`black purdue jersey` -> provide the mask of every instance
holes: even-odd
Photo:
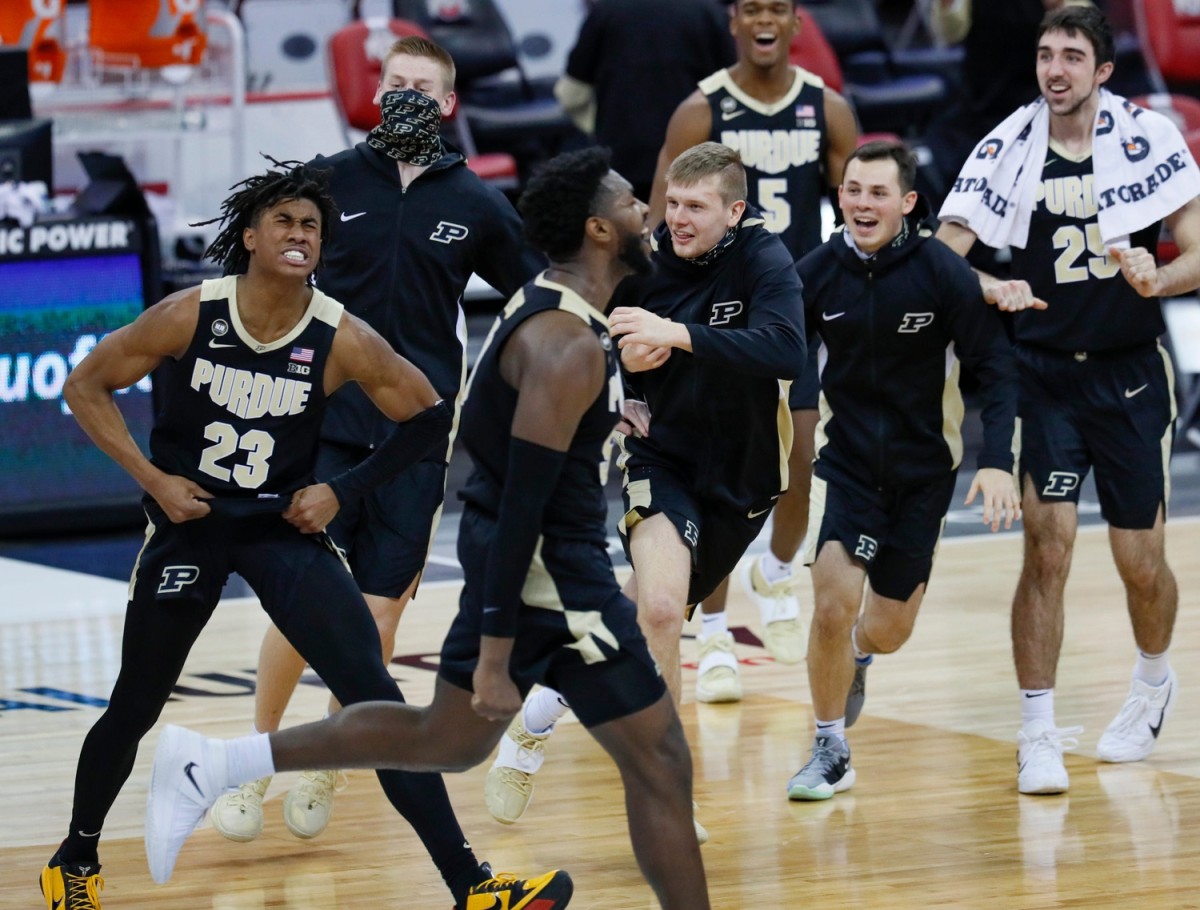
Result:
[[[547,310],[561,310],[577,316],[592,329],[605,353],[607,382],[604,389],[583,415],[573,437],[559,482],[544,512],[543,535],[604,543],[606,536],[607,508],[604,489],[612,445],[612,434],[624,403],[618,356],[609,334],[607,318],[570,289],[547,280],[543,274],[527,284],[511,299],[493,325],[473,371],[462,409],[460,436],[475,465],[459,498],[497,516],[508,465],[512,426],[518,392],[501,377],[499,366],[500,354],[514,330],[530,317]]]
[[[1119,264],[1108,255],[1100,233],[1091,156],[1079,161],[1069,159],[1055,144],[1047,152],[1025,249],[1013,248],[1013,276],[1028,281],[1035,296],[1049,303],[1045,311],[1030,310],[1014,314],[1015,339],[1021,343],[1063,352],[1116,350],[1150,342],[1166,331],[1158,301],[1142,298],[1121,275]],[[1130,237],[1131,246],[1155,250],[1161,224],[1156,223]]]
[[[151,461],[165,472],[187,477],[218,497],[284,496],[311,483],[317,443],[326,402],[322,378],[343,307],[317,289],[303,317],[286,336],[266,344],[254,339],[241,323],[236,303],[237,275],[202,282],[197,329],[182,358],[164,363],[159,386],[163,394],[150,441]]]
[[[709,104],[712,118],[711,138],[739,152],[747,172],[748,200],[761,211],[767,229],[780,235],[794,260],[821,245],[821,204],[828,182],[823,172],[826,129],[823,81],[817,76],[795,66],[793,88],[780,100],[769,104],[750,97],[735,84],[727,69],[719,70],[698,84]]]

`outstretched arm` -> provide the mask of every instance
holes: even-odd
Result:
[[[1030,285],[1025,280],[1001,280],[989,274],[976,269],[986,302],[996,306],[1000,311],[1014,312],[1026,309],[1046,309],[1049,304],[1033,295]],[[977,238],[976,234],[969,228],[956,222],[944,221],[938,229],[936,237],[964,258],[973,246]]]
[[[152,464],[132,437],[113,397],[114,392],[132,385],[147,375],[167,357],[179,357],[186,351],[198,319],[198,289],[192,288],[172,295],[145,311],[133,322],[105,336],[71,373],[64,388],[64,396],[80,425],[96,445],[123,468],[163,509],[170,521],[177,523],[205,516],[211,510],[206,502],[212,496],[188,478],[166,473]]]

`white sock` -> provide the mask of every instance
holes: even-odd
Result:
[[[701,612],[701,616],[702,626],[700,635],[705,640],[713,635],[728,633],[727,619],[725,611],[710,614]]]
[[[760,557],[759,566],[764,578],[769,585],[792,575],[792,564],[790,560],[785,561],[778,558],[769,550]]]
[[[1021,704],[1022,723],[1025,727],[1034,721],[1041,721],[1054,728],[1054,689],[1021,689]]]
[[[1162,686],[1167,680],[1169,676],[1169,663],[1166,651],[1157,655],[1148,655],[1139,650],[1133,674],[1134,678],[1153,687]]]
[[[235,786],[275,774],[275,770],[269,734],[255,734],[226,741],[225,748],[227,774],[229,785]]]
[[[528,695],[523,708],[523,721],[526,731],[534,735],[539,735],[550,732],[557,721],[563,717],[570,710],[570,706],[558,692],[549,688],[542,688]]]
[[[843,716],[831,721],[823,721],[819,719],[815,721],[816,733],[817,736],[832,736],[837,738],[840,743],[844,745],[846,743],[845,730],[845,717]]]

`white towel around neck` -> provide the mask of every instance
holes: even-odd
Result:
[[[1200,169],[1178,129],[1165,116],[1139,107],[1102,88],[1092,146],[1094,189],[1100,232],[1106,246],[1128,247],[1128,236],[1171,214],[1200,193]],[[962,169],[939,213],[939,219],[964,224],[990,247],[1025,247],[1049,139],[1049,110],[1043,97],[1016,110],[980,142]]]

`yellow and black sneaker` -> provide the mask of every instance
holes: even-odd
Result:
[[[519,880],[515,876],[503,873],[479,883],[469,889],[464,910],[561,910],[567,906],[573,893],[573,883],[568,873],[559,869],[535,878]]]
[[[80,864],[62,864],[56,855],[42,871],[40,879],[40,889],[46,901],[47,910],[101,910],[99,894],[104,884],[103,878],[99,875],[100,863]]]

